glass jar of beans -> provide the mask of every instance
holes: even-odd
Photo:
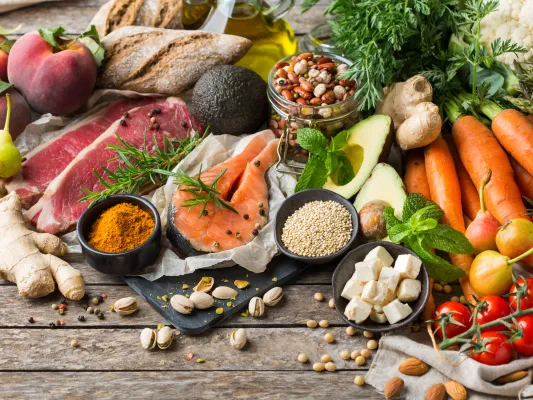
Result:
[[[329,54],[324,55],[304,52],[283,59],[274,66],[269,75],[268,95],[271,107],[269,126],[277,136],[281,138],[280,153],[281,162],[277,166],[278,170],[284,172],[295,172],[290,167],[298,169],[307,161],[308,153],[298,145],[297,130],[304,127],[311,127],[319,129],[327,137],[332,137],[341,131],[354,125],[358,120],[357,103],[353,95],[357,89],[357,81],[340,79],[339,75],[346,71],[351,62],[341,56]]]

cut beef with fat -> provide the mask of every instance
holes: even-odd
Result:
[[[83,150],[68,166],[63,172],[52,181],[42,197],[28,212],[28,216],[36,226],[37,230],[57,234],[67,232],[73,228],[84,210],[88,207],[90,201],[78,202],[85,194],[80,187],[93,191],[101,191],[103,187],[92,170],[96,170],[105,175],[102,170],[102,165],[114,172],[122,162],[116,158],[116,153],[105,148],[111,144],[121,145],[115,134],[134,146],[142,148],[144,144],[145,130],[148,148],[154,148],[153,135],[161,146],[165,135],[172,138],[186,138],[190,128],[201,132],[200,124],[192,115],[183,101],[177,98],[171,97],[166,99],[160,99],[149,105],[142,106],[129,111],[129,116],[124,127],[118,120],[114,123],[90,145]],[[156,108],[161,112],[155,115],[160,129],[149,130],[150,120],[149,112]]]
[[[155,102],[156,99],[146,97],[138,99],[124,99],[105,106],[88,116],[74,121],[60,130],[54,138],[40,145],[25,155],[26,160],[23,165],[21,171],[14,177],[4,184],[8,192],[16,191],[22,201],[24,208],[29,208],[37,202],[53,179],[57,177],[84,148],[90,145],[93,141],[110,127],[112,123],[121,118],[125,112],[137,107]]]

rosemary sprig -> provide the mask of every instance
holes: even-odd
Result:
[[[173,140],[165,136],[163,140],[163,147],[159,146],[154,134],[153,139],[153,147],[155,151],[148,147],[146,129],[144,135],[144,142],[142,148],[137,148],[116,134],[120,145],[112,144],[105,149],[114,151],[117,155],[110,160],[122,160],[121,164],[114,172],[103,166],[101,168],[105,176],[96,170],[92,171],[104,188],[101,192],[92,191],[83,187],[80,188],[86,195],[78,201],[91,201],[91,205],[98,200],[117,194],[124,193],[130,194],[138,192],[143,188],[149,185],[160,186],[164,183],[169,172],[201,142],[206,135],[207,131],[201,136],[196,133],[181,140]]]
[[[188,199],[183,202],[182,206],[190,209],[198,205],[203,205],[199,218],[207,214],[206,206],[210,201],[214,201],[215,205],[221,208],[226,208],[237,214],[239,214],[237,210],[231,206],[225,201],[217,196],[221,193],[216,188],[218,182],[226,171],[226,169],[222,170],[217,176],[211,185],[208,185],[201,180],[202,169],[200,168],[197,178],[191,177],[181,170],[174,172],[165,173],[176,178],[176,184],[179,186],[186,186],[185,188],[181,188],[178,190],[189,193],[195,197]]]

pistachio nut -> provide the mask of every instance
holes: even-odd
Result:
[[[236,280],[235,279],[234,284],[238,289],[243,289],[249,286],[251,284],[247,281],[241,280]]]
[[[214,304],[214,300],[212,296],[207,293],[198,291],[191,294],[189,298],[192,302],[193,303],[195,308],[200,309],[206,309],[212,307]]]
[[[238,350],[242,349],[245,345],[247,341],[247,334],[245,329],[241,328],[237,330],[232,332],[230,336],[230,342],[231,346]]]
[[[202,277],[201,281],[192,289],[196,292],[205,292],[205,293],[209,292],[212,288],[214,284],[214,278],[210,277]]]
[[[237,291],[230,287],[225,286],[216,287],[212,294],[214,298],[225,300],[234,298],[238,295]]]
[[[184,314],[189,314],[193,311],[194,307],[194,303],[189,299],[186,297],[182,295],[175,295],[171,298],[170,302],[172,307],[178,312]]]
[[[166,326],[165,326],[157,331],[157,346],[161,349],[167,349],[172,344],[174,336],[174,333],[170,327]]]
[[[134,313],[137,309],[137,301],[135,298],[131,297],[127,297],[118,300],[115,302],[113,307],[115,311],[116,312],[121,315],[128,315]]]
[[[258,297],[254,297],[250,300],[249,305],[249,313],[254,317],[261,317],[264,313],[264,303],[262,299]]]
[[[281,287],[274,287],[265,293],[263,297],[264,304],[268,306],[274,306],[279,303],[279,302],[283,296],[283,291]]]
[[[156,343],[157,335],[155,331],[149,328],[146,328],[142,330],[140,337],[141,344],[144,349],[151,350],[156,346]]]

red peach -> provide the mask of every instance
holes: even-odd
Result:
[[[10,132],[13,140],[21,133],[23,132],[25,128],[31,121],[31,112],[27,103],[17,90],[11,87],[7,91],[0,93],[0,129],[3,129],[7,112],[7,103],[5,94],[8,93],[11,95],[12,108],[10,124]]]

